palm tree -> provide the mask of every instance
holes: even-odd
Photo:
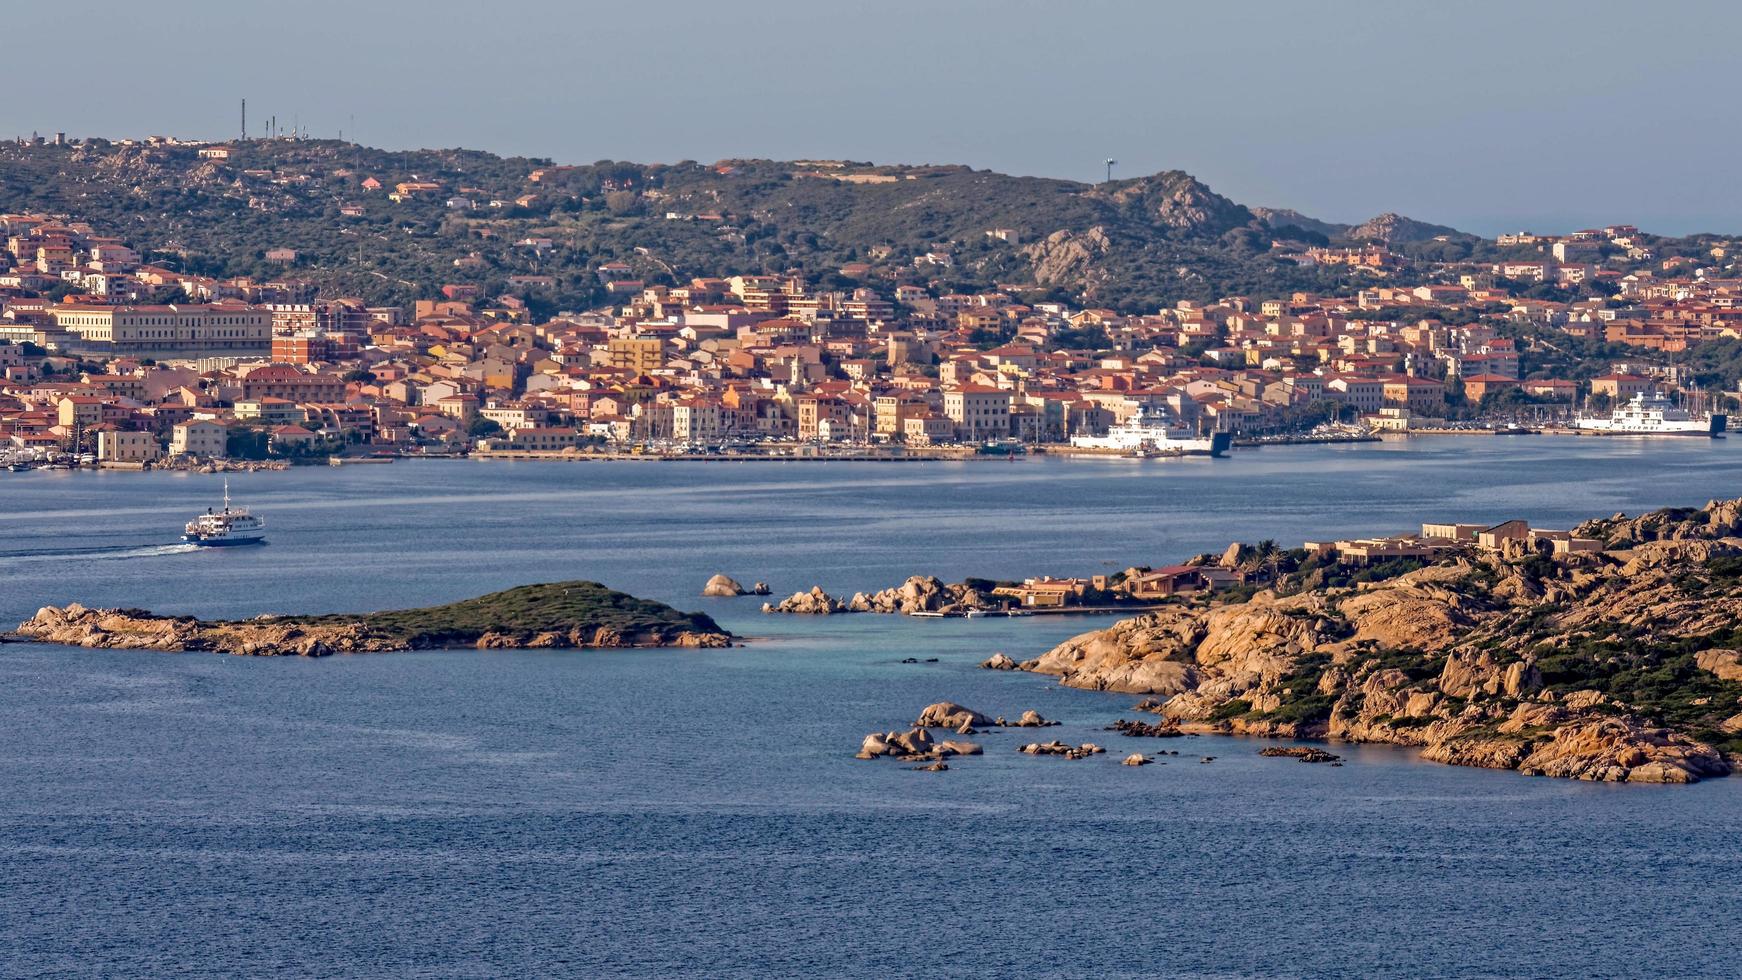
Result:
[[[1274,584],[1282,567],[1286,561],[1286,554],[1278,545],[1274,539],[1266,539],[1257,544],[1255,560],[1256,568],[1265,572],[1267,582]]]

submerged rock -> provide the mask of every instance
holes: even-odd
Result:
[[[1267,757],[1283,757],[1294,758],[1306,763],[1313,763],[1336,762],[1340,761],[1340,756],[1316,748],[1306,747],[1282,747],[1272,746],[1260,750],[1258,754]]]
[[[1030,743],[1018,748],[1019,752],[1031,755],[1055,755],[1070,759],[1079,759],[1105,752],[1104,748],[1092,743],[1086,743],[1076,746],[1069,745],[1057,740],[1045,743]]]

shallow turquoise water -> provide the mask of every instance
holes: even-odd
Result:
[[[582,576],[709,613],[757,642],[727,651],[449,652],[295,661],[3,645],[0,662],[0,973],[399,975],[1398,975],[1733,976],[1742,779],[1677,789],[1583,785],[1423,764],[1403,749],[1344,747],[1341,769],[1256,757],[1254,743],[1220,737],[1171,741],[1179,760],[1134,770],[1116,764],[1123,752],[1164,747],[1099,731],[1135,699],[1060,689],[1041,678],[973,669],[993,649],[1023,658],[1104,621],[761,617],[754,601],[692,598],[709,573],[845,592],[896,583],[906,574],[1065,574],[1164,561],[1246,539],[1392,530],[1429,518],[1547,522],[1742,493],[1731,446],[1515,438],[1262,451],[1218,463],[1025,461],[934,465],[410,464],[233,477],[233,491],[269,519],[273,544],[254,550],[186,553],[169,546],[176,526],[218,491],[215,477],[120,474],[0,474],[0,621],[67,599],[214,615],[420,605],[526,581]],[[1018,755],[1019,733],[983,735],[988,754],[934,775],[850,758],[864,732],[897,726],[942,697],[1005,715],[1033,707],[1066,723],[1045,736],[1106,743],[1109,755],[1075,762]]]

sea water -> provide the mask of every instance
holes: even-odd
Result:
[[[856,976],[1724,976],[1738,973],[1728,925],[1741,913],[1742,779],[1679,788],[1594,785],[1432,765],[1399,748],[1337,746],[1341,768],[1257,757],[1258,742],[1231,738],[1132,740],[1101,730],[1137,699],[1060,688],[1047,677],[975,669],[994,650],[1024,659],[1109,618],[764,617],[756,600],[695,597],[715,571],[791,593],[818,583],[836,594],[895,585],[908,575],[1012,577],[1081,574],[1170,562],[1238,540],[1300,540],[1403,530],[1425,521],[1526,519],[1563,528],[1586,516],[1742,495],[1742,455],[1728,443],[1517,437],[1267,449],[1221,461],[1025,460],[905,464],[415,463],[232,476],[232,494],[268,520],[268,546],[210,551],[176,546],[178,526],[222,492],[214,476],[127,473],[0,474],[0,622],[69,600],[211,616],[388,608],[443,602],[520,583],[582,577],[709,614],[752,642],[732,650],[433,652],[295,660],[0,645],[0,974],[471,976],[527,975]],[[865,732],[901,727],[942,698],[1006,716],[1032,708],[1063,723],[1039,736],[1105,744],[1109,753],[1076,762],[1016,753],[1034,731],[976,735],[987,751],[935,774],[851,758]],[[1119,767],[1124,753],[1175,750],[1163,766]]]

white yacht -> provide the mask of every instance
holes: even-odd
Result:
[[[1614,434],[1715,436],[1723,433],[1727,425],[1727,416],[1720,413],[1696,413],[1677,405],[1659,392],[1639,392],[1607,416],[1581,415],[1573,424],[1581,430]]]
[[[1073,436],[1071,442],[1075,448],[1114,450],[1141,456],[1150,455],[1185,454],[1222,456],[1232,444],[1231,433],[1217,432],[1205,436],[1163,414],[1144,409],[1124,423],[1112,426],[1104,436]]]
[[[209,510],[205,513],[186,523],[183,541],[202,546],[232,546],[264,543],[264,522],[244,508],[231,506],[227,477],[224,482],[224,495],[222,511]]]

